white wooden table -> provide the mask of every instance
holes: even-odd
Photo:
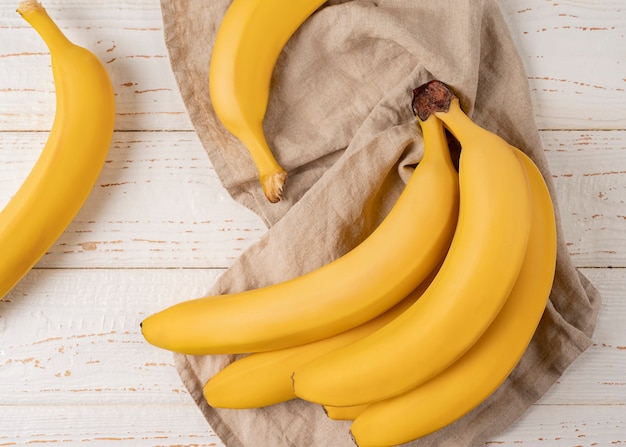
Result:
[[[206,292],[225,268],[266,231],[260,219],[231,200],[220,185],[187,116],[172,75],[162,33],[159,0],[47,0],[43,4],[71,39],[93,50],[107,64],[117,95],[117,128],[106,166],[90,198],[69,228],[49,252],[0,305],[0,446],[43,444],[106,446],[224,446],[199,413],[177,376],[170,354],[147,345],[138,330],[143,317],[168,305]],[[521,420],[489,444],[511,446],[605,446],[626,444],[626,113],[626,0],[499,0],[527,69],[537,120],[558,191],[565,236],[574,262],[600,290],[604,300],[592,346],[555,385]],[[31,168],[46,139],[54,113],[54,93],[47,50],[36,33],[15,12],[18,0],[0,0],[0,208],[6,203]]]

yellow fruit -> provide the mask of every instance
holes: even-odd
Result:
[[[57,100],[55,117],[47,143],[27,178],[0,214],[0,298],[4,296],[36,263],[60,236],[75,216],[90,193],[105,161],[112,137],[115,113],[113,88],[107,73],[101,63],[93,53],[72,43],[67,39],[38,2],[27,0],[20,4],[17,11],[42,37],[50,51]]]
[[[432,283],[417,302],[392,322],[370,335],[348,346],[333,351],[297,368],[294,374],[295,393],[298,397],[316,403],[333,406],[349,406],[373,402],[407,392],[442,372],[472,346],[489,326],[504,304],[514,285],[524,259],[531,221],[530,194],[526,173],[514,150],[504,140],[474,124],[462,111],[456,98],[447,90],[449,107],[437,109],[436,116],[421,116],[423,95],[435,95],[427,104],[431,106],[440,104],[441,91],[430,92],[436,86],[430,84],[415,90],[414,104],[419,106],[418,115],[421,126],[426,126],[440,118],[461,144],[459,168],[460,204],[458,224],[449,252]]]
[[[406,443],[427,435],[455,421],[476,407],[496,390],[508,376],[524,353],[542,316],[553,282],[556,260],[556,226],[553,205],[543,177],[532,161],[520,151],[519,155],[526,167],[530,180],[533,218],[525,260],[513,290],[502,309],[491,325],[473,347],[451,366],[429,381],[405,394],[372,404],[357,417],[351,428],[352,435],[359,447],[389,446]]]
[[[404,190],[388,215],[369,237],[345,255],[319,268],[297,278],[263,288],[221,296],[201,298],[182,302],[146,318],[142,324],[142,332],[148,342],[165,349],[188,354],[246,353],[279,349],[311,342],[332,336],[360,325],[381,314],[402,300],[424,280],[441,261],[449,246],[456,224],[458,209],[458,177],[451,160],[443,127],[439,124],[432,127],[423,159],[415,169]]]
[[[211,58],[209,72],[209,85],[211,102],[219,119],[228,130],[243,143],[249,152],[258,170],[263,191],[270,202],[280,201],[287,173],[277,162],[265,138],[263,123],[269,98],[271,78],[278,57],[290,37],[315,10],[323,4],[325,0],[233,0],[228,9],[218,30]]]
[[[383,314],[361,325],[340,334],[302,345],[277,350],[254,353],[236,360],[212,377],[204,386],[204,397],[212,407],[237,409],[262,407],[290,400],[295,398],[291,376],[296,367],[334,349],[351,343],[369,334],[393,320],[419,298],[432,279],[434,273],[402,301]]]

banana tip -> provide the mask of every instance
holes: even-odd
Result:
[[[41,10],[44,9],[41,3],[35,0],[24,0],[19,3],[16,11],[22,15],[26,15],[37,10]]]
[[[287,178],[287,174],[284,170],[270,174],[266,175],[261,178],[261,182],[264,193],[266,197],[271,203],[275,203],[279,202],[282,198],[283,189]]]

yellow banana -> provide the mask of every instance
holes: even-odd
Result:
[[[142,332],[148,342],[165,349],[188,354],[241,353],[279,349],[311,342],[335,335],[360,325],[381,314],[402,300],[429,275],[445,255],[453,235],[458,213],[458,175],[453,165],[442,125],[435,125],[425,130],[425,139],[430,140],[422,160],[415,169],[404,190],[385,219],[363,242],[340,258],[297,278],[258,289],[221,296],[200,298],[182,302],[146,318],[142,324]]]
[[[216,35],[209,68],[209,91],[212,104],[219,119],[226,128],[245,145],[258,170],[264,194],[270,202],[278,202],[281,198],[283,187],[287,174],[276,160],[265,138],[263,123],[269,98],[271,78],[277,59],[288,40],[301,25],[326,0],[233,0],[226,13]]]
[[[511,295],[494,321],[472,348],[451,366],[429,381],[409,392],[371,405],[357,416],[351,428],[352,435],[359,447],[389,446],[406,443],[427,435],[453,422],[477,406],[497,389],[511,372],[525,351],[542,316],[553,282],[556,259],[556,225],[552,201],[542,175],[532,161],[520,151],[519,155],[526,167],[531,188],[532,210],[533,215],[528,247],[523,265]]]
[[[513,149],[504,140],[474,124],[462,111],[457,98],[442,84],[430,83],[415,90],[414,102],[419,120],[423,126],[439,117],[462,145],[459,164],[460,208],[456,232],[448,253],[437,275],[419,300],[395,320],[372,334],[348,346],[333,351],[297,368],[294,374],[295,394],[300,398],[324,405],[337,406],[357,405],[380,400],[409,391],[447,368],[475,343],[497,315],[510,293],[520,270],[526,249],[531,219],[529,186],[525,170]],[[434,109],[435,116],[423,116],[423,102]]]
[[[342,333],[310,343],[277,350],[254,353],[236,360],[212,377],[204,386],[204,397],[212,407],[237,409],[262,407],[290,400],[295,398],[291,376],[294,368],[327,352],[355,341],[371,333],[394,319],[418,299],[432,279],[432,275],[402,301],[381,315],[361,325]],[[338,412],[330,410],[334,415]]]
[[[22,16],[42,37],[50,51],[57,100],[55,117],[49,137],[41,154],[27,178],[0,214],[0,298],[4,296],[36,263],[63,232],[75,216],[91,191],[105,161],[112,138],[115,112],[113,87],[103,66],[93,53],[70,42],[56,25],[37,1],[27,0],[20,3],[17,10]]]

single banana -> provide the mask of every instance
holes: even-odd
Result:
[[[186,354],[246,353],[279,349],[311,342],[332,336],[360,325],[381,314],[399,302],[427,278],[445,255],[453,235],[458,215],[458,176],[451,159],[443,126],[435,123],[424,132],[427,141],[424,157],[416,167],[399,198],[381,224],[359,245],[341,257],[302,276],[266,287],[228,295],[207,297],[182,302],[146,318],[142,324],[142,332],[148,342],[165,349]]]
[[[105,162],[112,137],[115,113],[113,88],[107,73],[101,63],[93,53],[70,42],[56,25],[39,2],[32,0],[26,0],[19,4],[17,11],[42,37],[50,51],[56,94],[56,107],[55,118],[47,142],[33,168],[19,189],[0,213],[0,299],[31,269],[63,232],[75,216],[90,193]]]
[[[326,0],[233,0],[226,13],[218,30],[212,52],[209,70],[209,92],[213,107],[222,124],[245,145],[258,170],[264,194],[270,202],[277,202],[281,199],[283,187],[287,174],[276,160],[266,140],[263,124],[269,98],[271,79],[275,64],[283,48],[289,39],[302,24]]]
[[[430,83],[415,90],[414,103],[420,124],[424,126],[440,117],[462,146],[459,164],[460,208],[456,232],[448,253],[437,275],[429,287],[415,304],[392,322],[370,335],[348,346],[335,350],[296,369],[294,375],[295,395],[315,403],[333,406],[352,406],[381,400],[409,391],[447,368],[474,344],[489,326],[504,304],[514,285],[524,259],[531,221],[530,192],[525,170],[513,149],[504,140],[473,123],[462,111],[457,98],[441,83]],[[422,114],[426,105],[431,107],[435,116]]]
[[[218,408],[242,409],[263,407],[290,400],[295,398],[291,376],[296,367],[332,350],[360,339],[388,323],[398,316],[419,298],[434,276],[434,271],[429,277],[404,299],[389,310],[364,324],[342,333],[310,343],[277,350],[253,353],[234,361],[208,380],[204,387],[204,397],[211,406]],[[334,415],[338,412],[330,410]]]
[[[512,292],[502,309],[491,325],[466,354],[437,376],[408,393],[369,405],[355,420],[351,428],[352,435],[359,447],[390,446],[406,443],[427,435],[455,421],[476,407],[494,392],[504,381],[519,361],[526,349],[543,314],[551,289],[554,277],[557,245],[555,216],[551,198],[541,173],[530,159],[519,150],[518,155],[525,165],[530,181],[533,218],[525,260]]]

